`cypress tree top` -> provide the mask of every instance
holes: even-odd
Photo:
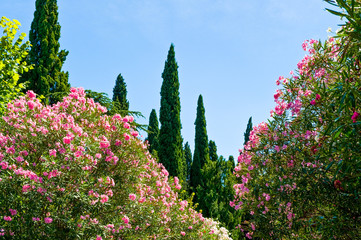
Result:
[[[129,109],[129,103],[127,99],[127,93],[126,84],[121,74],[120,73],[117,77],[114,88],[113,89],[113,102],[115,109],[116,107],[115,113],[117,109],[118,110],[128,111]]]
[[[185,175],[185,167],[183,161],[183,148],[181,132],[180,109],[179,87],[178,72],[178,66],[175,59],[174,45],[173,47],[173,43],[170,47],[162,76],[163,80],[161,89],[160,120],[161,125],[159,139],[159,149],[158,154],[160,162],[162,163],[172,176],[177,176],[181,179],[184,179]]]
[[[209,143],[209,152],[210,160],[215,161],[219,160],[218,159],[217,151],[217,147],[214,141],[212,140],[210,140]]]
[[[151,113],[150,113],[148,129],[148,137],[147,139],[149,143],[149,150],[152,154],[154,150],[158,151],[158,147],[159,143],[158,139],[159,137],[159,125],[157,115],[155,109],[152,109]]]
[[[189,183],[190,177],[191,168],[192,162],[192,153],[189,145],[187,141],[184,147],[184,153],[186,161],[187,171],[186,179]]]
[[[252,117],[250,117],[248,122],[246,130],[244,134],[244,145],[248,142],[250,133],[252,129]]]
[[[34,18],[32,22],[29,37],[30,42],[32,46],[28,56],[28,62],[34,65],[34,69],[23,75],[21,82],[29,81],[28,89],[32,90],[38,94],[45,96],[45,104],[51,104],[61,100],[63,96],[69,94],[70,85],[68,82],[68,72],[62,72],[61,68],[69,52],[64,50],[59,51],[60,45],[59,41],[60,37],[60,26],[58,22],[58,9],[56,0],[36,0],[36,9],[34,13]]]
[[[198,99],[197,114],[195,124],[195,146],[193,158],[193,162],[191,170],[191,186],[195,189],[201,182],[202,178],[201,174],[201,170],[203,167],[210,159],[209,154],[208,139],[206,127],[205,110],[203,104],[203,99],[201,94]]]

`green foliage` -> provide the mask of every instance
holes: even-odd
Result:
[[[180,107],[179,88],[178,71],[178,67],[175,57],[175,55],[173,43],[170,47],[162,76],[163,80],[161,89],[160,120],[161,125],[159,137],[159,150],[158,152],[159,160],[169,172],[171,176],[178,176],[181,181],[185,182],[185,159],[183,156],[183,140],[181,134]]]
[[[202,176],[201,170],[206,163],[210,160],[208,142],[208,137],[206,127],[205,110],[204,108],[202,95],[199,95],[197,106],[197,113],[195,123],[195,145],[193,157],[193,161],[191,169],[191,178],[190,180],[192,189],[195,191],[200,184],[204,176]],[[199,200],[197,194],[195,197],[195,201]]]
[[[148,138],[147,138],[149,145],[149,150],[152,154],[153,153],[158,151],[159,143],[159,139],[158,141],[159,135],[159,125],[157,115],[155,109],[152,109],[151,113],[150,113],[148,129]]]
[[[244,145],[248,142],[250,133],[252,129],[253,125],[252,124],[252,117],[250,117],[248,122],[246,130],[244,134]]]
[[[186,171],[187,175],[186,173],[186,179],[188,187],[189,185],[191,171],[192,161],[192,153],[189,145],[187,141],[184,147],[184,156],[186,160],[185,163],[186,161],[186,166],[187,166]]]
[[[118,113],[122,112],[121,111],[125,112],[129,110],[129,102],[127,99],[127,93],[126,84],[121,74],[120,73],[117,77],[114,88],[113,89],[113,106],[112,110],[113,114]]]
[[[31,27],[29,38],[31,44],[31,48],[27,60],[30,63],[34,65],[34,68],[24,75],[20,80],[22,82],[30,81],[27,87],[28,90],[32,90],[36,93],[45,97],[44,102],[46,104],[53,104],[59,101],[69,92],[70,86],[68,82],[68,72],[64,72],[61,70],[68,54],[68,51],[63,50],[59,51],[60,45],[59,41],[60,37],[60,26],[58,22],[58,9],[56,0],[36,0],[36,9],[34,13],[34,18]]]
[[[213,161],[217,161],[218,159],[217,151],[217,147],[214,141],[212,140],[210,140],[209,143],[209,152],[210,160]]]
[[[112,102],[111,100],[106,93],[102,92],[98,92],[90,90],[85,90],[86,96],[87,98],[91,98],[96,102],[107,108],[108,112],[110,110],[112,106]]]
[[[23,94],[21,92],[24,88],[23,84],[18,84],[18,80],[20,76],[24,72],[28,71],[31,67],[23,60],[26,58],[30,44],[27,42],[23,43],[26,34],[22,33],[15,41],[15,37],[19,29],[20,23],[16,20],[11,21],[11,20],[3,16],[0,21],[0,26],[3,30],[2,35],[0,39],[0,116],[4,113],[7,103],[8,103]]]
[[[236,178],[232,172],[232,167],[234,163],[227,161],[222,155],[218,158],[211,161],[207,161],[201,170],[202,178],[201,184],[196,187],[196,192],[198,208],[201,209],[204,216],[217,219],[222,223],[220,224],[228,229],[232,229],[232,235],[233,239],[240,239],[239,230],[235,229],[235,228],[241,219],[241,213],[236,211],[229,205],[229,201],[234,196],[235,192],[233,186],[236,182]],[[217,148],[214,141],[210,141],[213,150],[215,150],[212,155],[217,156]]]
[[[235,165],[235,161],[233,156],[231,154],[228,159],[228,163],[232,173],[233,169],[234,171]]]

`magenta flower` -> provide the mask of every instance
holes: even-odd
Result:
[[[129,199],[133,201],[136,199],[136,195],[134,194],[129,194]]]
[[[126,225],[127,224],[129,223],[129,218],[126,216],[125,215],[122,219]]]
[[[12,218],[9,216],[5,216],[2,218],[6,221],[12,221]]]
[[[110,198],[106,195],[101,195],[100,198],[101,196],[101,201],[100,199],[101,203],[104,203],[108,201],[109,199]]]
[[[360,114],[358,112],[354,112],[352,117],[351,118],[355,124],[357,118],[358,118]]]
[[[47,218],[44,218],[44,222],[48,224],[52,222],[53,220],[53,219],[49,217],[45,217]]]

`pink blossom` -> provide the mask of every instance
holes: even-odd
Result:
[[[109,199],[110,198],[106,195],[102,195],[100,196],[101,200],[100,199],[101,203],[104,203],[108,201]]]
[[[36,95],[33,91],[29,90],[28,92],[27,90],[27,96],[31,99],[33,99],[37,96]]]
[[[98,235],[97,234],[96,240],[102,240],[102,237]]]
[[[129,223],[129,218],[126,216],[125,215],[122,219],[126,225],[127,224]]]
[[[5,216],[2,218],[6,221],[12,221],[12,218],[9,216]]]
[[[100,144],[100,148],[108,148],[110,145],[109,141],[105,140],[107,141],[101,141]]]
[[[34,109],[35,105],[36,104],[32,101],[28,101],[27,104],[30,110],[31,108],[31,110]]]
[[[123,134],[125,135],[123,135],[126,141],[130,140],[130,136],[126,133]]]
[[[49,217],[45,217],[44,220],[44,222],[48,224],[52,222],[53,220],[53,219]]]
[[[9,209],[10,212],[12,216],[17,214],[17,210],[13,209]]]
[[[354,112],[352,117],[351,118],[353,121],[355,123],[360,114],[358,112]]]
[[[181,235],[184,236],[187,234],[183,231],[181,231]]]
[[[129,199],[133,201],[136,199],[136,195],[134,194],[129,194]]]
[[[63,138],[63,142],[66,144],[70,144],[72,139],[70,138],[72,137],[67,136]]]

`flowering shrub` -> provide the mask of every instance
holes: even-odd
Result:
[[[267,123],[262,123],[251,130],[250,139],[241,152],[234,172],[240,181],[234,186],[236,193],[235,199],[229,203],[236,209],[243,211],[247,220],[237,226],[249,240],[256,237],[267,239],[359,239],[361,235],[361,122],[360,116],[361,88],[359,51],[355,51],[355,43],[351,53],[347,48],[352,37],[346,34],[350,28],[347,24],[336,39],[330,38],[323,44],[314,40],[304,42],[303,47],[309,54],[297,64],[299,74],[293,74],[288,78],[281,77],[276,81],[276,85],[283,85],[283,89],[277,90],[274,99],[277,105],[271,112],[272,119]],[[359,40],[351,40],[359,44]]]
[[[208,224],[201,214],[196,212],[187,201],[179,199],[177,191],[180,187],[178,178],[169,178],[167,170],[150,155],[142,141],[137,138],[138,134],[132,127],[133,117],[122,117],[117,114],[111,117],[103,114],[106,109],[91,99],[86,99],[83,88],[72,88],[68,97],[53,106],[43,106],[31,90],[25,96],[7,105],[7,112],[0,123],[0,235],[16,239],[150,239],[219,239],[220,235],[227,236],[226,232],[215,234],[221,231],[215,224]]]

